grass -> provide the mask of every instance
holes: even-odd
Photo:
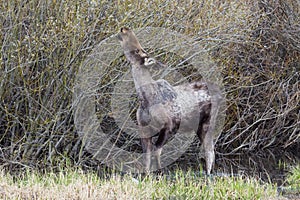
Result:
[[[187,172],[177,171],[172,178],[165,176],[150,176],[143,178],[134,178],[129,175],[122,176],[118,175],[114,175],[108,179],[100,179],[94,172],[86,173],[77,169],[56,173],[49,173],[42,175],[36,172],[27,171],[22,175],[17,178],[4,173],[3,169],[0,173],[0,198],[3,199],[274,199],[278,196],[275,185],[263,183],[256,179],[247,177],[217,177],[211,178],[195,176],[194,172]]]
[[[288,175],[286,181],[287,185],[285,193],[288,195],[300,195],[300,165],[299,165],[292,168],[291,171]]]

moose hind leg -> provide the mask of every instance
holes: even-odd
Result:
[[[213,168],[215,160],[215,156],[214,147],[213,140],[212,142],[210,138],[206,140],[204,139],[205,158],[206,164],[206,169],[207,175],[211,175],[210,174]]]
[[[214,147],[213,137],[212,133],[210,133],[208,132],[209,124],[209,118],[207,121],[201,124],[200,124],[198,129],[197,134],[204,148],[204,155],[205,159],[206,171],[207,175],[211,175],[210,174],[213,168],[215,160],[215,156]]]
[[[143,151],[144,160],[144,164],[146,173],[149,173],[150,172],[151,160],[152,142],[152,139],[150,138],[141,138],[141,143]]]

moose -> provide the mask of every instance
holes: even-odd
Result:
[[[141,145],[143,150],[145,171],[149,172],[151,165],[151,158],[153,153],[157,165],[157,169],[161,169],[161,163],[160,158],[163,146],[178,130],[191,131],[195,131],[201,142],[204,148],[205,168],[207,175],[211,173],[215,161],[214,142],[213,130],[216,123],[216,117],[219,107],[219,103],[222,99],[221,92],[218,86],[205,82],[196,81],[196,82],[182,84],[174,87],[167,81],[163,79],[154,80],[151,75],[150,68],[155,66],[158,67],[164,67],[166,66],[154,58],[149,56],[147,52],[143,49],[133,31],[124,26],[117,35],[117,37],[124,51],[125,56],[131,66],[131,71],[139,103],[136,115],[138,126],[139,135],[141,139]],[[214,95],[210,94],[209,86],[215,90]],[[157,136],[157,140],[153,143],[152,138]],[[194,129],[196,123],[196,130]]]

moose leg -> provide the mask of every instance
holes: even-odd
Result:
[[[162,147],[158,148],[157,148],[155,152],[156,164],[157,169],[161,169],[161,162],[160,158],[162,150]]]
[[[169,131],[165,128],[163,128],[159,133],[158,139],[157,140],[155,144],[155,154],[157,169],[161,169],[161,160],[160,158],[161,154],[163,145],[165,144],[168,139],[169,135]]]
[[[197,134],[204,148],[205,157],[206,171],[207,175],[210,175],[212,169],[214,164],[215,159],[214,146],[213,137],[212,133],[210,133],[208,132],[209,124],[209,118],[202,123],[200,123],[198,129]]]
[[[204,149],[205,153],[206,169],[207,175],[210,175],[212,169],[214,165],[215,157],[214,147],[213,136],[209,134],[206,134],[203,141]]]
[[[144,157],[144,161],[145,169],[146,173],[149,173],[150,171],[151,159],[152,143],[152,138],[141,138],[141,143],[143,151]]]

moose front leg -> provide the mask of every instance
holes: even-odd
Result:
[[[161,170],[162,166],[161,165],[161,154],[163,145],[166,143],[170,136],[170,130],[168,128],[164,128],[162,129],[161,129],[159,133],[158,138],[155,144],[155,150],[154,148],[155,152],[156,164],[157,169]]]
[[[146,173],[149,173],[150,172],[151,160],[152,143],[152,138],[141,138],[141,143],[143,151],[144,160],[144,164]]]

